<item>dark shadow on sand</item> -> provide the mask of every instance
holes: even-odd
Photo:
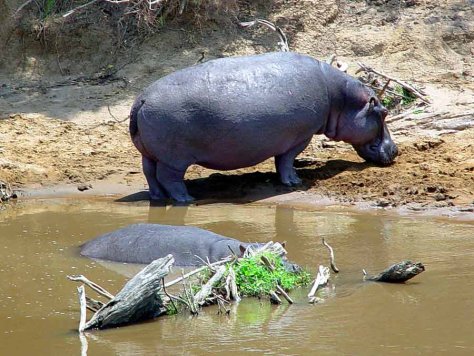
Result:
[[[288,193],[295,191],[305,191],[316,185],[318,181],[329,179],[345,171],[362,171],[367,168],[373,166],[369,163],[363,162],[355,162],[343,160],[330,160],[322,163],[317,161],[303,159],[295,161],[295,166],[299,175],[303,180],[303,184],[297,187],[288,187],[280,183],[276,172],[259,172],[230,175],[218,173],[211,174],[209,177],[189,180],[185,181],[190,194],[197,199],[193,204],[200,205],[209,204],[218,202],[229,203],[247,203]],[[118,202],[133,202],[149,200],[149,196],[147,191],[141,191],[123,197],[116,200]],[[176,202],[168,201],[151,201],[149,206],[164,206],[172,204],[177,206]]]

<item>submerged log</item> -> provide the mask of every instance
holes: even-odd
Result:
[[[310,291],[307,296],[308,298],[309,303],[314,303],[318,300],[315,296],[316,293],[319,288],[324,286],[327,284],[330,277],[330,273],[329,268],[324,266],[320,265],[318,271],[318,273],[315,279],[312,287]]]
[[[416,276],[424,271],[426,269],[422,263],[415,263],[408,260],[400,262],[389,267],[382,272],[375,276],[369,277],[365,279],[371,281],[393,283],[403,283],[408,280]]]
[[[169,273],[174,260],[172,255],[167,256],[156,260],[151,263],[129,281],[125,285],[119,293],[94,314],[90,320],[84,324],[81,323],[79,331],[91,329],[103,329],[150,319],[158,316],[166,312],[166,309],[164,300],[166,297],[163,291],[162,279]]]

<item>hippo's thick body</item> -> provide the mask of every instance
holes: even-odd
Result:
[[[175,260],[175,266],[200,266],[208,257],[211,263],[217,261],[232,254],[231,249],[235,254],[240,254],[240,247],[247,247],[249,244],[199,228],[188,226],[175,226],[155,224],[133,224],[115,231],[105,234],[85,243],[81,249],[81,255],[93,258],[119,262],[147,264],[158,258],[172,254]]]
[[[391,164],[398,151],[392,140],[384,122],[387,111],[381,104],[372,91],[357,80],[325,63],[304,55],[288,52],[278,52],[254,56],[226,58],[209,61],[203,64],[177,71],[153,83],[137,98],[131,110],[130,131],[133,142],[142,155],[143,169],[149,185],[151,199],[159,199],[169,197],[184,202],[193,200],[188,194],[183,179],[186,169],[194,163],[211,169],[230,170],[254,165],[274,156],[276,169],[283,184],[294,185],[301,183],[293,167],[294,158],[305,149],[314,134],[324,134],[330,138],[351,143],[362,157],[383,165]]]

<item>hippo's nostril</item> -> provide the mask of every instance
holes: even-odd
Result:
[[[391,157],[394,158],[398,156],[398,150],[397,146],[393,146],[391,150]]]

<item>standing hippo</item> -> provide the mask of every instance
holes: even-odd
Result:
[[[242,248],[246,248],[249,244],[196,227],[186,226],[175,226],[155,224],[141,224],[130,225],[115,231],[105,234],[85,243],[81,248],[81,255],[110,261],[147,264],[158,258],[172,254],[175,260],[175,266],[201,266],[208,257],[211,263],[215,262],[232,254],[231,249],[235,254],[240,254]]]
[[[274,156],[276,169],[282,183],[289,185],[297,185],[301,183],[293,166],[295,157],[305,149],[314,134],[323,134],[332,139],[350,143],[361,157],[381,165],[391,164],[398,152],[384,121],[387,113],[373,91],[357,80],[325,63],[304,55],[288,52],[278,52],[260,55],[212,60],[200,65],[177,71],[153,83],[134,102],[130,116],[130,131],[133,142],[142,155],[143,170],[149,186],[151,199],[171,198],[179,202],[193,201],[182,180],[189,165],[196,164],[212,169],[229,170],[251,166]]]

